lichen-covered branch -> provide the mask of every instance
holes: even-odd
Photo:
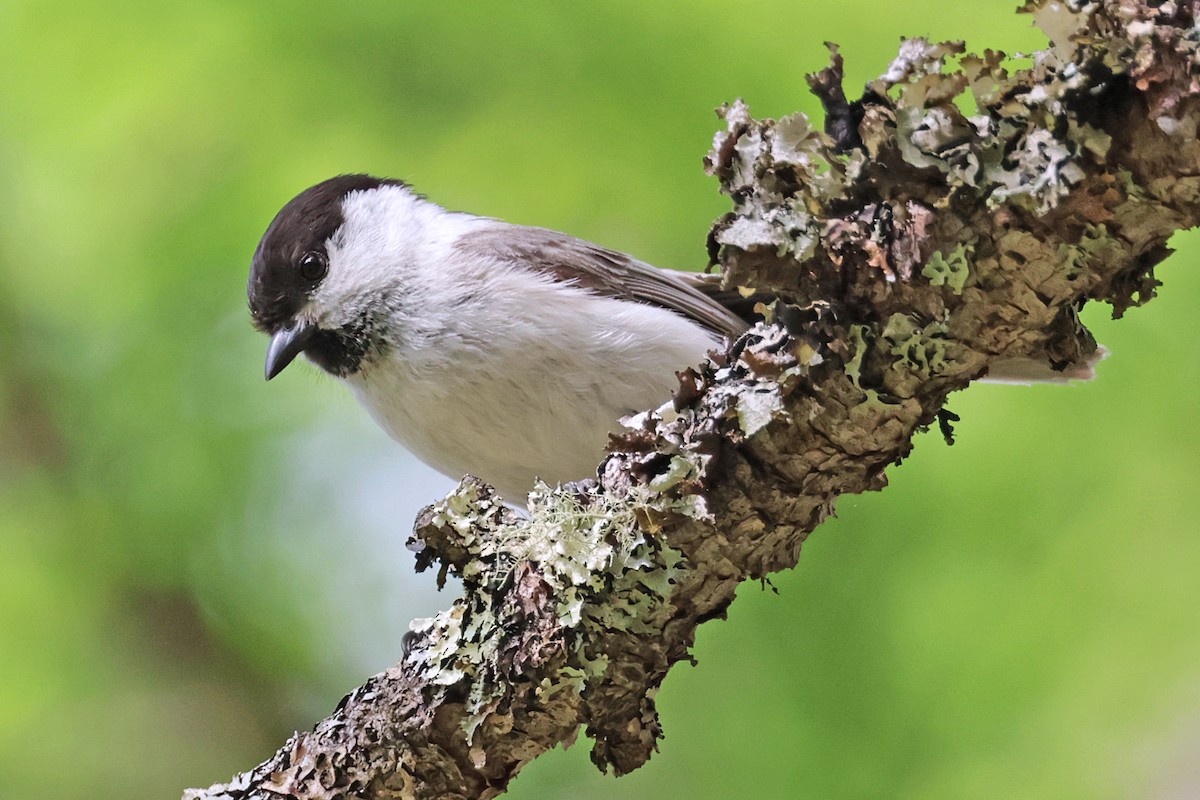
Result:
[[[734,206],[714,227],[709,244],[729,286],[778,300],[761,308],[766,320],[701,370],[684,373],[674,403],[632,418],[594,482],[535,493],[526,518],[503,507],[486,486],[470,480],[422,515],[413,537],[420,564],[461,576],[467,594],[447,611],[413,625],[401,662],[357,690],[311,732],[297,734],[269,761],[226,784],[188,792],[186,798],[477,798],[497,796],[527,761],[585,730],[597,766],[627,773],[650,758],[660,734],[653,697],[672,664],[687,659],[698,624],[723,614],[740,582],[795,565],[804,539],[832,510],[839,495],[882,488],[886,469],[907,455],[915,432],[937,421],[948,393],[1014,361],[1070,371],[1094,358],[1096,347],[1076,313],[1086,300],[1109,302],[1117,316],[1154,295],[1153,267],[1168,254],[1167,238],[1200,220],[1200,2],[1032,0],[1025,7],[1051,39],[1048,49],[1016,63],[999,53],[965,54],[961,44],[907,40],[889,70],[852,103],[841,93],[840,59],[810,81],[830,111],[828,132],[814,128],[803,115],[756,121],[741,102],[728,107],[707,163]]]

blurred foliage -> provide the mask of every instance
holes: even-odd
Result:
[[[402,544],[416,509],[448,487],[392,447],[339,388],[303,369],[263,384],[264,340],[249,328],[242,295],[249,254],[275,210],[298,190],[329,175],[358,170],[406,178],[447,206],[566,230],[666,265],[700,266],[707,225],[727,207],[700,168],[720,103],[743,95],[759,115],[815,109],[802,77],[825,64],[824,39],[841,43],[851,89],[884,69],[901,34],[966,39],[971,46],[1030,51],[1042,43],[1025,18],[994,2],[798,2],[516,3],[101,3],[9,0],[0,5],[0,621],[0,796],[13,798],[172,797],[258,763],[294,728],[311,726],[351,687],[397,658],[407,619],[450,602],[414,575]],[[1089,308],[1098,336],[1114,353],[1095,384],[1066,388],[976,387],[950,402],[962,418],[954,448],[927,434],[883,495],[848,498],[808,545],[798,571],[775,578],[776,593],[746,586],[727,623],[702,628],[696,669],[680,668],[659,697],[667,738],[655,761],[617,784],[591,770],[583,746],[537,760],[513,786],[514,797],[1101,797],[1200,796],[1200,538],[1197,321],[1199,239],[1181,235],[1159,300],[1116,324]]]

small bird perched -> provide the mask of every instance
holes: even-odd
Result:
[[[271,380],[300,354],[347,384],[385,432],[431,466],[455,478],[470,473],[494,485],[505,499],[523,505],[537,478],[554,485],[592,474],[620,417],[662,404],[676,385],[675,371],[700,363],[708,351],[746,330],[747,322],[716,299],[720,288],[715,276],[664,270],[565,234],[446,210],[418,194],[402,181],[347,174],[316,184],[287,203],[270,224],[255,253],[247,290],[254,325],[271,337],[265,376]]]
[[[340,175],[309,188],[287,203],[271,222],[254,255],[247,289],[254,325],[272,337],[265,365],[268,381],[301,354],[348,385],[380,426],[422,460],[453,478],[469,473],[492,484],[507,501],[523,505],[537,478],[551,484],[583,479],[593,472],[620,417],[662,404],[676,384],[675,371],[700,363],[708,351],[745,331],[748,323],[728,306],[736,296],[721,292],[716,276],[664,270],[566,234],[445,210],[400,181],[361,175]],[[1055,382],[1092,377],[1092,366],[1107,353],[1100,347],[1089,361],[1056,371],[1047,363],[1021,358],[993,365],[987,380],[1016,383]]]

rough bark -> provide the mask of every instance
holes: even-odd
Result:
[[[596,765],[625,774],[650,758],[660,734],[653,697],[672,664],[688,658],[698,624],[723,614],[740,582],[795,565],[805,537],[831,512],[839,495],[883,488],[886,468],[906,457],[916,432],[938,421],[946,398],[1001,361],[1023,359],[1064,368],[1089,360],[1096,345],[1076,314],[1088,299],[1111,303],[1116,316],[1154,296],[1153,267],[1168,254],[1167,237],[1197,223],[1200,206],[1200,2],[1031,0],[1025,8],[1049,36],[1050,46],[1011,74],[1002,53],[964,54],[962,44],[906,40],[891,68],[852,104],[841,93],[840,59],[810,80],[829,112],[828,132],[814,129],[803,115],[756,121],[740,101],[727,108],[707,164],[735,206],[714,227],[709,244],[728,284],[780,298],[764,310],[767,319],[701,371],[684,374],[674,404],[633,418],[593,482],[534,494],[527,519],[504,508],[484,485],[470,480],[421,516],[412,539],[420,564],[461,576],[467,595],[435,618],[415,622],[400,663],[353,692],[311,732],[295,734],[269,761],[225,784],[187,792],[184,798],[478,798],[498,795],[526,762],[585,729]]]

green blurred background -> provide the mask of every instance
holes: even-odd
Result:
[[[972,48],[1036,49],[1042,37],[1004,2],[865,2],[446,3],[22,2],[0,2],[0,590],[0,799],[167,798],[259,763],[295,728],[308,728],[365,677],[397,660],[407,620],[447,605],[402,546],[416,510],[451,485],[415,464],[373,427],[348,394],[307,367],[263,383],[265,340],[249,327],[243,292],[250,253],[275,210],[301,188],[338,172],[363,171],[406,178],[446,206],[562,229],[668,266],[701,266],[708,224],[729,207],[699,165],[717,123],[712,107],[742,95],[761,116],[816,109],[802,77],[825,64],[824,40],[841,43],[851,90],[884,69],[902,34],[967,39]],[[661,692],[664,750],[644,769],[618,782],[591,769],[584,745],[537,760],[511,788],[521,798],[867,798],[1200,798],[1200,409],[1198,236],[1184,235],[1162,270],[1162,298],[1115,324],[1097,307],[1088,318],[1113,353],[1095,384],[1065,388],[975,387],[950,402],[963,419],[954,448],[927,434],[884,494],[847,498],[773,593],[747,585],[726,622],[701,629],[697,668],[680,667]]]

